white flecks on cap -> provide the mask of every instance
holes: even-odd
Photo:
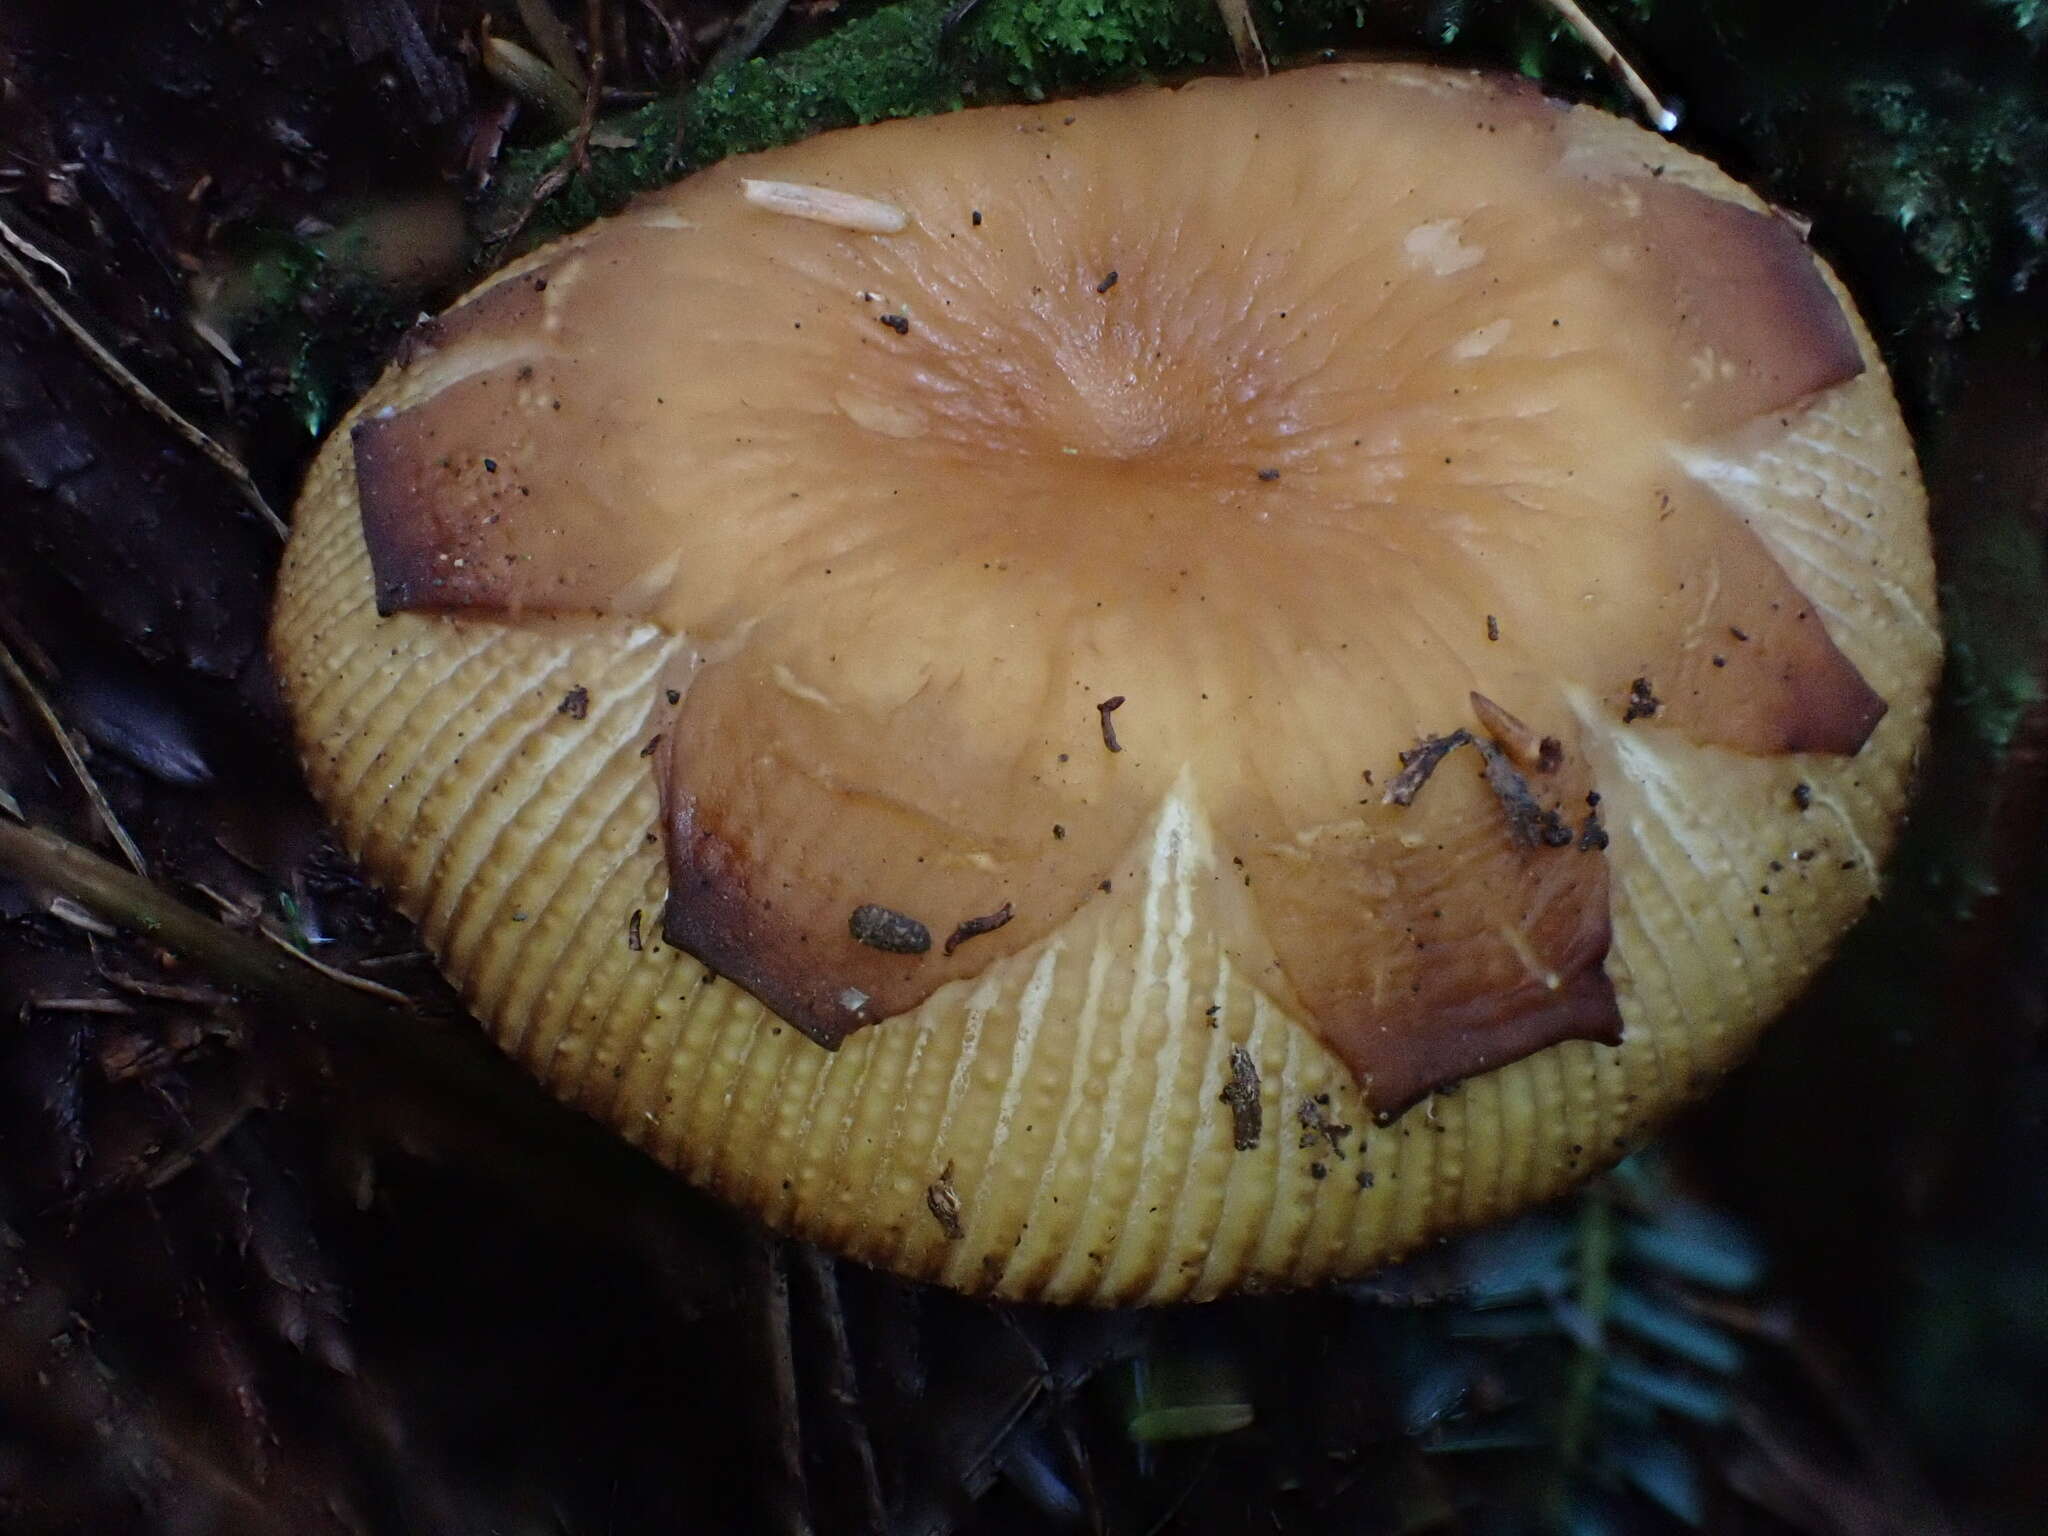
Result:
[[[787,182],[742,178],[739,185],[746,202],[774,213],[824,223],[863,233],[890,234],[901,232],[910,221],[904,210],[885,202],[824,187]]]

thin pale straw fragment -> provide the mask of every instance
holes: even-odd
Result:
[[[1671,134],[1679,125],[1679,114],[1662,101],[1641,75],[1574,0],[1544,0],[1578,35],[1587,46],[1639,102],[1650,125],[1660,133]]]
[[[1218,9],[1232,43],[1242,74],[1249,78],[1265,78],[1271,71],[1251,9],[1250,0],[1217,0]]]
[[[885,202],[824,187],[787,182],[741,178],[742,197],[751,205],[782,215],[824,223],[862,233],[895,234],[907,227],[908,215],[901,209]]]

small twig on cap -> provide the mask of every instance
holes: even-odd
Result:
[[[1118,695],[1096,704],[1105,747],[1112,753],[1121,752],[1122,748],[1112,718],[1113,714],[1126,703],[1125,695]]]
[[[834,225],[860,233],[893,234],[901,231],[908,225],[908,215],[900,208],[878,200],[823,187],[780,181],[740,178],[741,197],[752,206],[786,216]]]
[[[1248,0],[1216,0],[1217,7],[1236,54],[1242,73],[1249,77],[1264,79],[1271,71]]]
[[[68,334],[115,384],[229,476],[245,499],[281,539],[288,534],[287,526],[270,507],[246,467],[231,453],[154,392],[57,301],[15,251],[28,243],[0,218],[0,262],[24,288],[46,316]]]
[[[148,866],[141,852],[120,822],[111,805],[62,721],[32,678],[21,666],[4,642],[0,642],[0,672],[4,672],[41,718],[102,823],[127,862],[139,874],[148,876]]]
[[[958,924],[943,945],[943,954],[950,955],[964,942],[984,934],[995,931],[1008,924],[1014,916],[1013,904],[1005,901],[999,909],[985,915],[966,918]]]
[[[1382,803],[1400,806],[1409,806],[1448,753],[1473,741],[1470,733],[1462,728],[1445,735],[1420,739],[1415,747],[1401,752],[1402,771],[1390,782],[1382,798]]]
[[[1579,37],[1635,98],[1641,106],[1650,125],[1661,133],[1671,133],[1679,125],[1679,115],[1655,93],[1644,78],[1574,0],[1543,0]]]
[[[873,1443],[860,1396],[858,1378],[834,1259],[806,1244],[794,1250],[809,1281],[828,1348],[823,1364],[825,1402],[832,1408],[849,1445],[858,1476],[863,1515],[862,1530],[880,1533],[889,1527]]]
[[[588,173],[590,169],[589,146],[596,121],[598,106],[604,87],[607,60],[603,37],[603,0],[586,0],[586,20],[588,67],[578,121],[570,155],[579,172]]]

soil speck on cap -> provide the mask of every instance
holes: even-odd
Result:
[[[954,1164],[950,1159],[939,1177],[926,1188],[926,1205],[947,1239],[957,1241],[965,1237],[961,1201],[952,1183]]]
[[[916,919],[878,904],[868,903],[859,906],[850,914],[848,925],[851,936],[859,943],[884,952],[900,954],[925,954],[932,946],[929,929]]]
[[[587,716],[590,696],[586,686],[576,685],[569,690],[558,705],[557,713],[575,720],[584,720]]]
[[[1624,723],[1632,723],[1636,720],[1655,716],[1662,707],[1661,702],[1655,695],[1650,681],[1645,677],[1638,677],[1631,682],[1629,698],[1622,718]]]
[[[1611,840],[1600,819],[1597,810],[1589,810],[1582,822],[1577,845],[1580,852],[1600,852],[1607,848]]]
[[[1231,1077],[1219,1095],[1219,1100],[1229,1106],[1232,1116],[1233,1148],[1240,1151],[1253,1149],[1258,1145],[1262,1129],[1262,1109],[1259,1073],[1250,1054],[1243,1045],[1233,1045],[1229,1058]]]
[[[1298,1146],[1304,1149],[1326,1144],[1331,1155],[1340,1160],[1346,1157],[1341,1141],[1353,1131],[1350,1125],[1334,1121],[1328,1116],[1324,1104],[1313,1098],[1304,1098],[1297,1107],[1297,1118],[1302,1128]]]

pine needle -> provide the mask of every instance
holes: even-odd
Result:
[[[1574,0],[1543,0],[1580,38],[1640,104],[1650,125],[1661,133],[1669,134],[1677,128],[1680,117],[1651,88],[1644,78]]]
[[[1218,9],[1235,51],[1242,73],[1251,78],[1265,78],[1270,72],[1270,66],[1251,11],[1250,0],[1216,0]]]
[[[28,701],[41,718],[102,823],[128,863],[139,874],[147,878],[148,866],[141,852],[124,828],[62,721],[34,681],[18,662],[4,642],[0,642],[0,668]]]
[[[287,536],[288,528],[266,501],[247,469],[236,456],[177,411],[130,370],[47,290],[17,251],[21,249],[36,250],[0,218],[0,265],[4,265],[49,319],[69,336],[121,390],[224,472],[250,505],[281,539]]]

